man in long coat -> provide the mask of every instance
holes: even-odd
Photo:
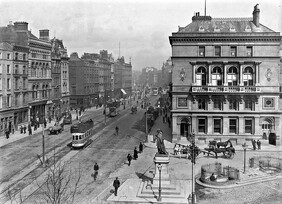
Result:
[[[119,182],[118,178],[117,176],[113,183],[113,185],[115,189],[115,196],[117,196],[117,192],[119,187],[120,187],[120,180]]]

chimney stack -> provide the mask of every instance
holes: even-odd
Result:
[[[28,31],[28,23],[26,22],[15,22],[14,25],[14,29],[17,31]]]
[[[258,6],[260,4],[256,4],[254,7],[253,16],[253,22],[257,28],[258,26],[259,28],[260,23],[259,20],[260,14],[260,10]]]
[[[47,29],[42,29],[44,30],[39,30],[39,39],[49,41],[49,30]]]

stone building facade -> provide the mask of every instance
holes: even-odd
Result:
[[[281,71],[279,53],[281,38],[280,33],[276,32],[261,24],[259,19],[260,9],[255,5],[252,18],[213,18],[209,16],[201,16],[198,12],[192,19],[192,23],[184,27],[179,27],[179,31],[174,33],[169,37],[172,48],[172,108],[171,112],[173,141],[186,140],[194,130],[197,142],[207,143],[211,140],[225,141],[230,138],[234,144],[241,143],[251,139],[258,139],[267,140],[272,144],[280,144],[281,136],[281,125],[282,101],[280,97],[281,93]]]
[[[62,40],[61,40],[54,38],[51,40],[52,50],[51,54],[52,64],[52,73],[51,71],[52,79],[52,91],[51,93],[53,101],[53,105],[48,111],[52,117],[59,117],[64,113],[68,112],[69,110],[70,99],[69,84],[69,58],[67,53],[67,49],[64,46]]]

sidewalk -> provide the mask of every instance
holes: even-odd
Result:
[[[24,138],[28,136],[29,136],[28,131],[29,130],[26,130],[26,134],[22,134],[21,135],[20,130],[16,131],[15,130],[14,134],[10,134],[9,139],[6,138],[6,136],[1,136],[0,139],[0,147],[4,146],[11,143]],[[48,132],[49,127],[50,127],[54,126],[55,122],[53,119],[50,124],[48,121],[45,129],[44,127],[45,133],[43,134],[49,134],[49,130]],[[34,131],[34,129],[32,126],[32,135],[41,134],[42,134],[42,125],[39,125],[41,126]],[[89,110],[93,111],[98,110],[96,111],[103,109],[103,106],[96,109],[96,107],[93,107],[89,109],[86,109],[84,113],[83,111],[80,117],[79,115],[79,118],[83,116],[85,112],[89,111]],[[77,115],[75,110],[73,110],[72,112],[71,110],[72,120],[72,121],[76,121],[76,119]],[[63,121],[63,117],[60,121],[61,124]]]

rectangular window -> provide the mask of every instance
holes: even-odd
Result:
[[[10,65],[7,65],[7,74],[10,74]]]
[[[19,58],[19,57],[18,53],[15,53],[15,60],[18,60]]]
[[[205,55],[205,47],[204,46],[200,46],[199,49],[199,56],[204,57]]]
[[[230,99],[229,102],[229,109],[232,110],[237,110],[237,100],[235,99]]]
[[[32,53],[32,58],[36,58],[36,53]]]
[[[2,74],[2,64],[0,64],[0,74]]]
[[[198,119],[198,132],[201,133],[206,133],[206,119],[202,118],[204,119]]]
[[[11,89],[11,81],[8,77],[7,82],[7,89]]]
[[[2,91],[2,78],[0,78],[0,91]]]
[[[23,59],[25,62],[26,58],[26,54],[23,54]]]
[[[219,46],[215,46],[215,56],[219,56],[217,57],[221,56],[221,47]]]
[[[19,74],[19,67],[20,66],[16,65],[15,66],[14,74]]]
[[[222,131],[222,120],[220,119],[214,119],[214,133],[222,133],[221,129]]]
[[[11,95],[7,95],[7,107],[11,107]]]
[[[214,99],[214,109],[219,110],[223,109],[222,108],[222,103],[220,99]]]
[[[205,99],[199,99],[198,102],[198,109],[203,110],[205,110],[206,104],[206,103]]]
[[[252,100],[247,99],[246,101],[245,99],[245,109],[249,110],[253,110],[253,104]]]
[[[232,57],[236,57],[237,55],[237,48],[235,47],[230,47],[231,55]]]
[[[253,54],[253,52],[252,47],[247,47],[247,56],[252,56]]]
[[[0,94],[0,110],[2,107],[2,96]]]
[[[10,59],[10,54],[8,53],[7,55],[7,59]]]
[[[238,130],[237,125],[237,119],[230,119],[229,122],[229,133],[233,133],[237,134],[237,128]]]
[[[253,119],[245,119],[245,133],[248,133],[253,134]]]

